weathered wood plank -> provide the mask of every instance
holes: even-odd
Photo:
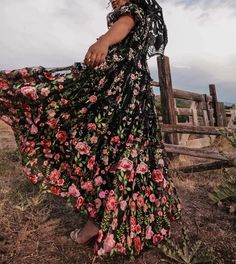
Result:
[[[225,128],[226,127],[221,127],[203,126],[195,126],[183,124],[179,125],[164,124],[160,124],[161,128],[161,129],[163,132],[176,133],[183,133],[196,134],[215,135],[221,135],[220,130],[224,130]],[[236,132],[236,130],[235,128],[231,128],[231,130]]]
[[[169,58],[165,56],[157,56],[158,71],[160,87],[161,103],[161,104],[163,116],[163,122],[167,124],[176,124],[177,120],[177,117],[175,111],[175,102],[173,94],[173,89],[172,84],[170,67]],[[176,134],[171,135],[165,132],[164,137],[164,141],[170,143],[178,144],[178,138]]]
[[[151,86],[159,87],[160,85],[160,83],[156,81],[151,81]]]
[[[223,152],[219,153],[219,152],[215,150],[211,150],[197,149],[187,147],[171,144],[164,144],[166,151],[166,152],[180,154],[198,157],[213,159],[220,160],[232,160],[236,159],[236,152]]]
[[[202,171],[213,170],[225,168],[232,167],[236,167],[236,163],[232,161],[213,161],[215,162],[210,162],[198,164],[196,164],[188,166],[175,168],[175,170],[184,172],[185,173],[202,172]]]
[[[186,91],[178,89],[173,89],[174,98],[178,98],[183,99],[194,101],[205,101],[205,99],[203,95],[201,94],[196,93],[188,91]],[[211,97],[207,98],[210,100],[211,100]]]

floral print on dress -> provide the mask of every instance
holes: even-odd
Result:
[[[80,212],[93,218],[100,226],[98,236],[94,248],[95,253],[101,256],[117,253],[133,256],[137,256],[146,248],[154,247],[171,234],[170,229],[170,222],[180,218],[182,206],[168,170],[169,161],[165,151],[158,120],[154,104],[155,96],[150,85],[151,78],[146,60],[148,37],[148,28],[146,18],[142,9],[131,3],[127,3],[119,9],[108,15],[108,28],[122,15],[131,15],[135,20],[136,24],[126,38],[119,43],[110,47],[105,62],[94,68],[88,67],[82,63],[78,63],[70,71],[52,74],[43,67],[27,68],[0,73],[0,119],[12,127],[22,158],[23,171],[27,178],[34,184],[38,184],[42,190],[64,198]]]

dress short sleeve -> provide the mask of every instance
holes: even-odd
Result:
[[[129,3],[122,6],[118,9],[108,14],[107,18],[107,22],[108,26],[110,26],[115,22],[122,16],[128,15],[134,18],[135,23],[140,22],[142,23],[143,22],[145,17],[144,12],[140,7],[135,4],[131,3]]]

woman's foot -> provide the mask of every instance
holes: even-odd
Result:
[[[77,229],[73,230],[70,234],[71,239],[76,242],[80,244],[85,244],[87,243],[98,234],[99,229],[97,225],[95,225],[95,223],[91,220],[89,218],[85,225],[82,229]]]

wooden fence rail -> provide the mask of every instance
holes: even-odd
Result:
[[[219,135],[218,130],[209,128],[212,127],[229,127],[236,128],[236,107],[229,110],[226,110],[223,102],[219,102],[217,96],[215,84],[209,84],[209,94],[202,94],[173,88],[170,67],[169,58],[166,56],[160,56],[157,58],[159,82],[153,81],[151,85],[160,87],[160,100],[162,112],[160,118],[160,122],[164,125],[172,125],[172,128],[163,127],[164,137],[164,141],[170,144],[183,145],[188,140],[189,134],[193,133],[205,135],[209,134],[214,135]],[[189,107],[177,107],[177,98],[189,103]],[[185,123],[180,121],[180,117],[185,117]],[[184,131],[186,135],[178,135],[178,133],[182,133]],[[213,133],[209,133],[206,131],[216,131]],[[186,127],[191,125],[192,129],[188,128]]]
[[[180,154],[217,160],[218,161],[178,168],[184,172],[195,171],[199,171],[219,168],[223,166],[228,167],[236,166],[236,152],[221,152],[214,150],[205,150],[200,147],[209,146],[216,137],[223,134],[221,133],[227,128],[236,133],[236,105],[229,109],[225,107],[223,102],[219,102],[217,96],[215,84],[209,84],[209,94],[202,94],[173,88],[171,74],[169,59],[167,56],[159,56],[157,59],[159,82],[153,81],[151,84],[160,88],[160,97],[161,113],[159,113],[160,127],[163,134],[163,138],[166,151],[171,154]],[[188,107],[177,107],[177,100],[179,99],[187,102]],[[188,140],[191,134],[195,134],[195,139]],[[181,117],[185,117],[185,122],[180,121]],[[194,148],[188,147],[192,145]]]

